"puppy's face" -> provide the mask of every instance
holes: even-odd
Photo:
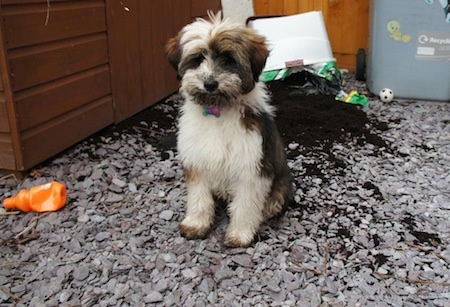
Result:
[[[193,101],[203,106],[221,106],[236,103],[236,98],[251,91],[254,87],[263,69],[269,52],[264,38],[256,34],[253,29],[221,19],[220,15],[214,16],[210,15],[211,21],[200,19],[184,27],[177,36],[171,39],[166,46],[165,51],[170,63],[178,70],[178,74],[182,78],[181,89]]]

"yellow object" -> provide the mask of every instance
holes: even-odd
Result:
[[[390,37],[394,39],[394,40],[401,41],[405,43],[407,43],[411,40],[411,36],[407,34],[402,34],[400,30],[400,23],[396,20],[391,20],[387,25],[387,29],[390,33]]]
[[[38,212],[56,211],[63,207],[66,202],[67,194],[66,187],[61,183],[53,181],[45,184],[30,188],[29,190],[22,190],[15,196],[4,199],[4,205],[5,209],[18,209],[25,212],[33,211]]]

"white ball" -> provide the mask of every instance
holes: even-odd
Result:
[[[394,99],[394,93],[391,89],[387,88],[384,88],[380,91],[379,96],[381,101],[387,103],[392,102]]]

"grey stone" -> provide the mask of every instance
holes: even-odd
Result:
[[[99,232],[99,233],[95,235],[95,240],[101,242],[107,239],[111,236],[109,232]]]
[[[211,292],[213,289],[215,284],[214,280],[208,277],[202,280],[198,287],[198,290],[207,294]]]
[[[74,268],[73,275],[74,279],[79,280],[77,281],[82,281],[84,280],[89,276],[90,272],[89,268],[86,266],[83,265],[79,267]]]
[[[144,298],[144,301],[147,303],[155,303],[162,302],[164,298],[162,294],[160,292],[156,291],[151,291],[151,292],[147,294]]]
[[[254,264],[252,259],[250,255],[246,254],[240,254],[238,255],[234,255],[232,258],[233,261],[241,266],[246,267],[252,267]]]
[[[114,203],[121,202],[123,200],[123,196],[118,194],[109,192],[107,197],[105,201],[105,203]]]
[[[113,178],[112,181],[112,183],[116,185],[121,188],[123,188],[127,186],[127,183],[124,181],[118,178]]]
[[[234,272],[229,268],[228,267],[224,267],[217,271],[214,275],[214,277],[217,283],[219,283],[224,280],[227,279],[228,279],[234,276]]]
[[[171,220],[174,214],[175,213],[171,210],[166,210],[162,211],[159,215],[159,219],[160,218],[167,221]]]

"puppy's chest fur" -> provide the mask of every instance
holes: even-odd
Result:
[[[245,125],[245,113],[239,108],[223,108],[219,117],[211,115],[203,116],[202,107],[194,103],[187,101],[182,109],[182,114],[179,121],[178,148],[180,157],[185,167],[192,168],[203,176],[209,176],[210,181],[215,181],[221,187],[230,185],[243,176],[256,176],[260,174],[263,152],[262,145],[263,139],[259,130],[250,128]]]

